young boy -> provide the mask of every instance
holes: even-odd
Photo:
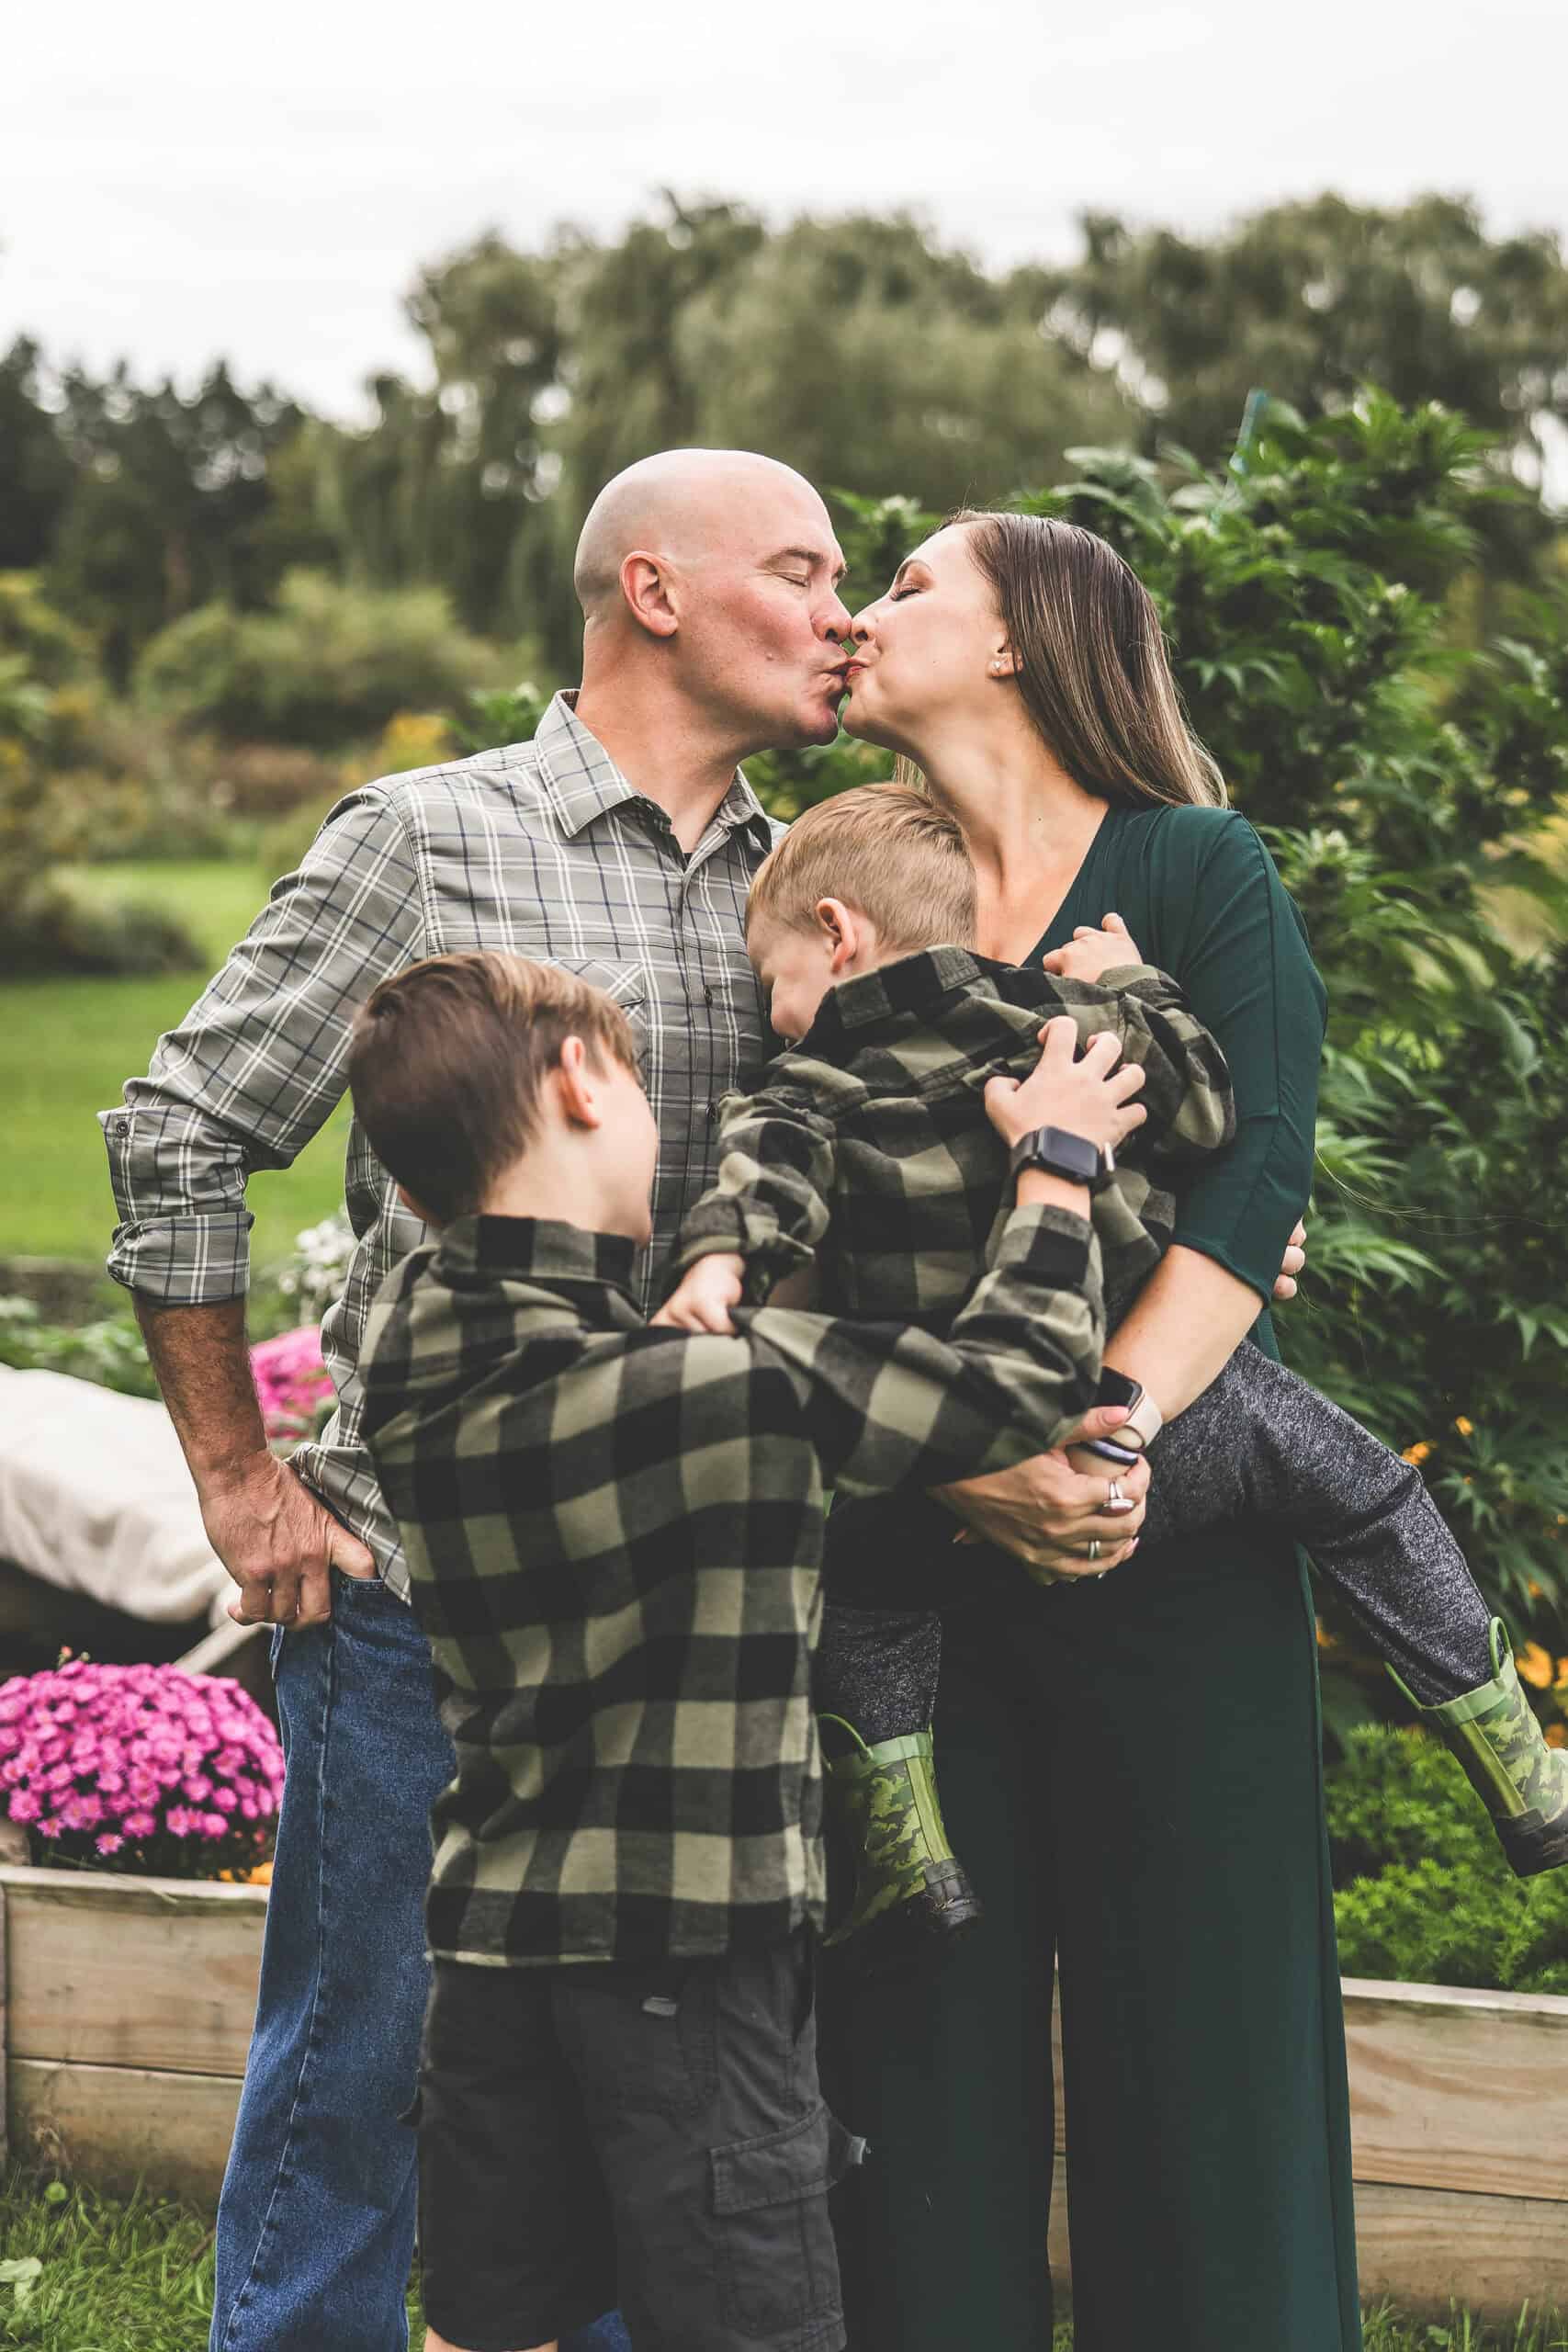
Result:
[[[1025,1067],[1041,1018],[1068,1012],[1085,1034],[1109,1028],[1148,1070],[1147,1121],[1114,1171],[1089,1170],[1111,1326],[1171,1238],[1175,1203],[1164,1188],[1182,1159],[1228,1141],[1231,1107],[1224,1060],[1168,977],[1142,965],[1126,932],[1085,944],[1078,968],[1100,963],[1099,984],[987,963],[966,951],[975,927],[974,879],[959,829],[921,793],[886,785],[844,794],[801,817],[753,879],[747,940],[779,1034],[795,1044],[749,1094],[723,1104],[719,1182],[691,1214],[671,1261],[681,1283],[660,1314],[677,1326],[723,1329],[729,1306],[815,1259],[825,1306],[854,1316],[915,1316],[938,1329],[964,1296],[1007,1173],[1007,1157],[978,1111],[978,1088],[990,1073]],[[1158,1439],[1144,1534],[1157,1541],[1250,1514],[1287,1524],[1371,1635],[1427,1721],[1455,1748],[1521,1876],[1568,1861],[1568,1755],[1548,1749],[1517,1679],[1501,1621],[1494,1620],[1417,1473],[1301,1380],[1245,1344],[1209,1389]],[[915,1491],[834,1511],[829,1526],[827,1615],[818,1664],[818,1705],[852,1744],[829,1763],[829,1787],[860,1848],[856,1894],[835,1936],[867,1968],[907,1956],[926,1938],[968,1925],[979,1906],[946,1841],[931,1777],[930,1728],[941,1654],[935,1604],[960,1601],[986,1555],[953,1552],[953,1521],[932,1498]],[[1161,1424],[1152,1399],[1141,1397],[1119,1439],[1147,1443]],[[1069,1163],[1047,1146],[1043,1164]]]
[[[472,953],[419,963],[376,989],[357,1020],[349,1071],[356,1113],[378,1157],[436,1235],[392,1272],[376,1302],[364,1362],[367,1438],[402,1534],[457,1772],[435,1807],[428,1932],[434,1965],[420,2095],[423,2273],[433,2352],[509,2352],[546,2346],[618,2300],[640,2352],[833,2352],[845,2342],[826,2190],[863,2152],[828,2114],[817,2085],[808,1943],[823,1915],[820,1763],[809,1694],[826,1477],[849,1493],[979,1474],[1053,1445],[1093,1399],[1105,1327],[1088,1190],[1057,1175],[1024,1169],[978,1285],[947,1337],[773,1308],[741,1316],[729,1338],[647,1328],[626,1285],[648,1235],[657,1136],[625,1017],[573,975],[502,956]],[[1138,1082],[1108,1038],[1076,1060],[1073,1033],[1059,1023],[1021,1086],[1000,1080],[985,1098],[1003,1149],[1045,1120],[1073,1131],[1089,1154],[1133,1131]]]

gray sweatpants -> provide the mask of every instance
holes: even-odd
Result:
[[[1300,1377],[1244,1342],[1208,1391],[1159,1433],[1149,1452],[1152,1477],[1142,1539],[1151,1544],[1250,1519],[1284,1528],[1300,1543],[1384,1657],[1427,1705],[1455,1697],[1490,1679],[1489,1610],[1417,1471]],[[854,1582],[835,1573],[835,1555],[847,1548],[865,1556],[875,1505],[857,1506],[853,1546],[828,1545],[828,1600],[816,1668],[817,1705],[851,1722],[869,1744],[922,1728],[931,1721],[940,1671],[941,1618],[933,1611],[853,1605]],[[935,1505],[924,1523],[951,1565],[952,1520]]]

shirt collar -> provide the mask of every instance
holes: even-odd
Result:
[[[506,1216],[481,1215],[455,1220],[440,1236],[435,1262],[444,1272],[461,1274],[476,1272],[502,1277],[522,1278],[548,1286],[566,1283],[614,1288],[631,1297],[637,1245],[626,1237],[594,1231],[554,1220]]]
[[[984,967],[970,951],[956,946],[941,946],[912,955],[841,983],[828,992],[802,1047],[818,1046],[835,1034],[863,1028],[897,1013],[925,1012],[955,989],[982,978]]]
[[[586,726],[576,717],[576,689],[557,692],[541,718],[534,738],[540,773],[564,832],[573,839],[595,820],[618,806],[642,797]],[[747,824],[758,831],[763,848],[771,845],[771,826],[761,805],[739,768],[716,814],[727,831]]]

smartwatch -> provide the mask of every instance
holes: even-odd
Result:
[[[1095,1192],[1104,1185],[1115,1170],[1115,1159],[1110,1147],[1098,1145],[1070,1132],[1047,1125],[1025,1133],[1011,1148],[1010,1172],[1014,1179],[1026,1169],[1035,1168]]]
[[[1131,1450],[1134,1458],[1149,1446],[1163,1424],[1163,1414],[1156,1402],[1136,1381],[1108,1367],[1103,1367],[1095,1401],[1098,1406],[1120,1405],[1130,1408],[1127,1419],[1109,1438],[1084,1441],[1083,1449],[1117,1460]]]

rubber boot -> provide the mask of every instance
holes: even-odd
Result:
[[[1419,1703],[1392,1667],[1388,1669],[1422,1720],[1453,1750],[1492,1818],[1497,1835],[1516,1875],[1527,1878],[1568,1863],[1568,1750],[1549,1748],[1517,1678],[1506,1630],[1500,1619],[1493,1619],[1488,1634],[1495,1674],[1483,1685],[1452,1700],[1429,1706]]]
[[[840,1951],[848,1965],[867,1975],[928,1961],[946,1951],[950,1939],[979,1919],[983,1906],[948,1841],[934,1778],[932,1738],[930,1729],[868,1745],[844,1718],[825,1713],[819,1720],[847,1732],[853,1747],[841,1757],[825,1758],[828,1811],[856,1855],[856,1882],[850,1908],[825,1940],[825,1947]]]

